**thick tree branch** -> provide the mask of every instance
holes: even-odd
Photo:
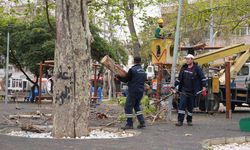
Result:
[[[31,82],[32,84],[36,84],[37,82],[36,83],[32,80],[30,78],[23,69],[22,65],[20,63],[16,57],[13,51],[10,52],[11,57],[10,57],[13,61],[14,65],[25,75],[27,80]]]
[[[38,90],[39,89],[38,82],[38,75],[39,77],[38,73],[35,73],[36,79],[35,83],[33,80],[30,79],[30,78],[23,69],[22,66],[16,57],[13,51],[11,51],[10,55],[12,56],[10,57],[13,61],[15,66],[25,75],[27,80],[31,82],[33,85],[31,88],[31,91],[32,95],[30,101],[33,102],[34,102],[35,96],[35,88],[36,86]],[[38,92],[40,92],[39,90]]]
[[[47,19],[47,21],[51,31],[54,31],[54,29],[50,21],[49,15],[49,11],[48,0],[45,0],[45,7]]]
[[[245,21],[246,19],[250,18],[250,15],[248,15],[243,17],[239,20],[238,21],[235,26],[232,26],[234,27],[230,30],[234,31],[234,29],[238,27],[240,24],[241,23]]]

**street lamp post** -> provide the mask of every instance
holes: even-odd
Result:
[[[183,0],[179,0],[179,4],[177,20],[176,30],[175,34],[174,51],[173,61],[171,73],[171,84],[174,85],[175,79],[176,68],[177,60],[177,53],[179,46],[179,38],[180,26],[181,16],[182,4]],[[168,120],[172,121],[171,120],[172,114],[171,110],[172,112],[172,106],[173,96],[170,96],[168,102]]]
[[[210,0],[210,7],[211,11],[210,20],[210,26],[209,24],[210,30],[210,41],[209,42],[210,46],[214,46],[214,34],[215,36],[214,31],[214,24],[213,9],[213,0]]]
[[[4,76],[6,76],[5,91],[5,104],[9,103],[8,102],[8,83],[9,77],[8,79],[9,69],[8,70],[9,63],[9,28],[8,26],[7,33],[7,49],[6,64],[6,70],[5,71],[6,75]]]

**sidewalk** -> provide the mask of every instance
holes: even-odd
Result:
[[[77,140],[55,139],[33,139],[0,135],[0,140],[1,150],[197,150],[201,149],[201,142],[206,139],[221,137],[249,136],[250,134],[249,132],[240,132],[238,123],[240,119],[246,117],[250,116],[250,108],[244,108],[244,110],[236,111],[232,116],[234,117],[231,119],[226,119],[224,113],[218,113],[211,115],[204,113],[194,113],[194,125],[190,127],[185,124],[181,127],[177,127],[174,125],[176,121],[176,113],[173,113],[173,121],[169,122],[165,121],[165,122],[156,123],[152,126],[147,126],[147,128],[143,130],[138,130],[142,132],[139,136],[129,138],[108,140]],[[45,111],[51,111],[50,105],[44,105],[40,108],[39,108],[37,104],[18,104],[21,109],[19,110],[15,109],[15,104],[6,104],[0,103],[0,110],[1,114],[0,119],[0,129],[4,127],[4,121],[2,115],[18,112],[22,112],[33,111],[38,109],[42,109]]]

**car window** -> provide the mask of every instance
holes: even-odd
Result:
[[[147,71],[151,73],[152,71],[152,67],[148,67],[147,69],[149,70]]]
[[[241,76],[245,76],[249,74],[249,66],[243,66],[239,72],[238,75]]]

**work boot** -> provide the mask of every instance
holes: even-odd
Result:
[[[183,126],[183,122],[178,121],[175,125],[178,126]]]
[[[187,122],[188,127],[189,126],[193,126],[192,122]]]
[[[139,129],[145,128],[146,127],[145,123],[141,123],[143,124],[140,124],[136,127]]]
[[[133,126],[131,125],[127,125],[127,124],[123,127],[120,128],[123,130],[133,129]]]

